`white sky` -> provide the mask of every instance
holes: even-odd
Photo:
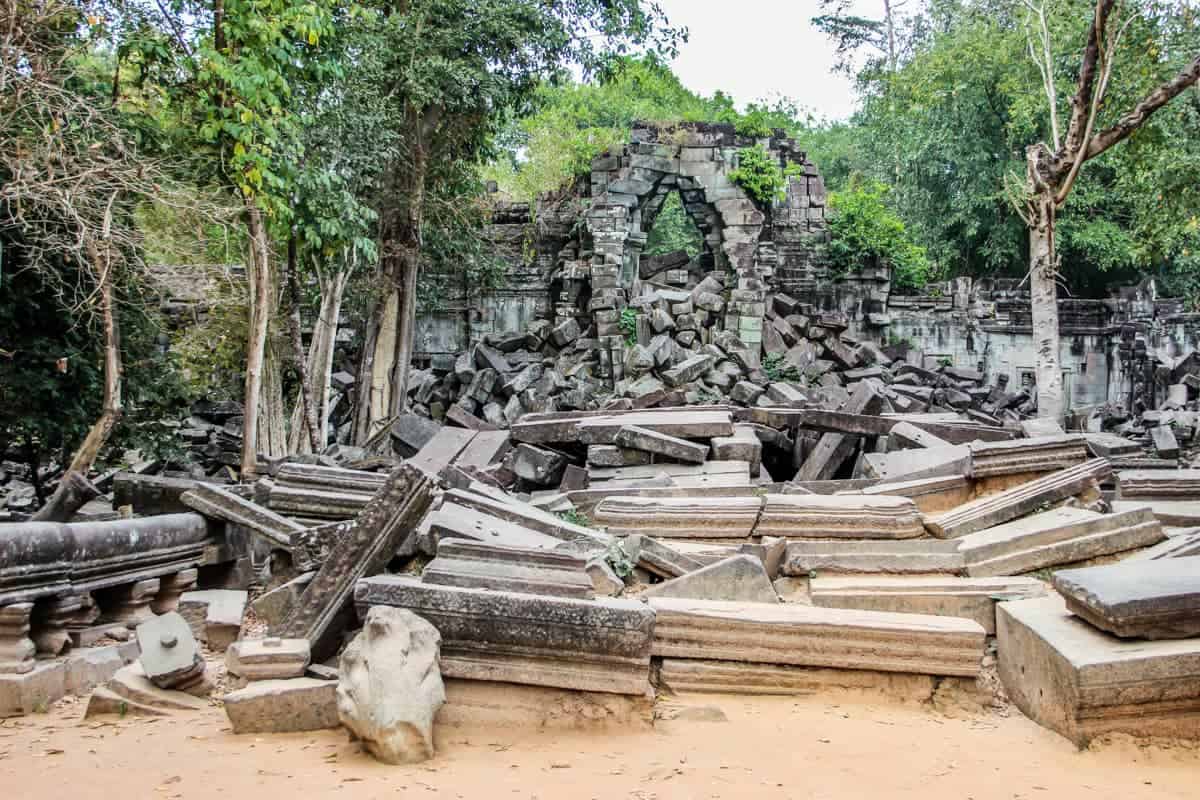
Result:
[[[831,72],[834,60],[832,43],[809,22],[819,12],[819,0],[658,0],[672,24],[688,27],[690,36],[671,65],[686,87],[707,96],[722,89],[739,104],[785,95],[820,117],[845,120],[857,105],[852,84],[846,76]],[[882,0],[855,0],[855,13],[874,18],[882,17]]]

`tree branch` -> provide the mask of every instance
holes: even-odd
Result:
[[[1086,141],[1084,133],[1093,105],[1093,99],[1101,46],[1101,39],[1116,0],[1097,0],[1096,9],[1080,69],[1076,93],[1072,100],[1072,113],[1063,148],[1056,152],[1056,156],[1060,158],[1065,154],[1073,154],[1082,153]]]
[[[1124,115],[1112,126],[1098,133],[1089,141],[1083,160],[1094,158],[1129,136],[1154,113],[1188,88],[1200,81],[1200,54],[1190,64],[1171,80],[1161,85],[1152,91],[1129,112]]]

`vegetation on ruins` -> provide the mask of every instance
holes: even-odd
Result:
[[[1200,17],[1193,4],[1156,0],[933,0],[917,4],[882,3],[879,18],[856,17],[845,0],[822,0],[815,24],[830,36],[863,101],[851,120],[813,120],[794,99],[738,105],[725,93],[702,96],[682,85],[665,62],[685,36],[654,3],[637,0],[399,0],[212,0],[0,1],[0,365],[0,459],[57,464],[81,474],[127,447],[169,458],[163,419],[200,397],[243,399],[241,471],[253,475],[259,457],[320,450],[327,444],[338,320],[350,319],[358,370],[352,441],[361,445],[404,410],[417,309],[440,309],[459,274],[475,292],[498,285],[506,266],[485,236],[487,180],[512,200],[572,191],[598,156],[624,146],[636,119],[659,123],[665,143],[680,122],[728,123],[748,144],[782,128],[819,168],[830,191],[830,257],[837,273],[886,262],[896,291],[921,291],[929,281],[965,275],[1015,277],[1034,292],[1045,412],[1056,408],[1054,298],[1062,293],[1100,297],[1108,283],[1153,276],[1200,308]],[[154,297],[155,265],[212,277],[202,326],[185,320],[170,344]],[[739,148],[730,177],[763,207],[777,202],[799,167],[775,162],[758,143]],[[654,219],[645,254],[701,253],[705,245],[678,194],[672,193]],[[59,496],[44,513],[52,519],[71,499]],[[620,329],[628,337],[634,317],[621,314]]]

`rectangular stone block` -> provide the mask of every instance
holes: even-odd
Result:
[[[965,573],[965,563],[956,543],[925,539],[910,540],[840,541],[794,540],[789,542],[781,571],[786,576],[807,577],[812,573],[826,573],[941,574],[956,575]]]
[[[822,608],[791,604],[741,603],[652,597],[648,602],[656,614],[653,655],[668,658],[689,658],[924,674],[974,676],[980,671],[985,638],[984,628],[969,620],[936,616]]]
[[[620,428],[614,439],[614,444],[620,447],[642,451],[688,463],[702,464],[706,459],[709,449],[707,445],[689,441],[635,425],[627,425]]]
[[[438,545],[436,558],[422,570],[422,582],[429,584],[589,599],[595,597],[591,579],[585,571],[587,559],[566,553],[533,548],[507,546],[456,539],[446,539]]]
[[[649,660],[655,613],[639,601],[604,598],[585,600],[427,585],[409,577],[379,576],[360,580],[355,593],[356,602],[363,611],[373,604],[407,608],[431,622],[442,635],[441,667],[443,676],[626,694],[649,693]]]
[[[762,513],[753,533],[757,535],[776,536],[791,539],[908,539],[924,536],[924,530],[921,515],[913,501],[907,498],[890,496],[766,494]]]
[[[700,497],[666,498],[613,497],[603,500],[596,508],[592,518],[614,536],[637,534],[663,538],[734,539],[746,539],[751,535],[762,507],[762,497],[732,497],[724,498]]]
[[[1070,611],[1094,626],[1123,638],[1170,639],[1200,636],[1200,556],[1112,564],[1087,568],[1058,571],[1053,578],[1055,589],[1063,596]]]
[[[1123,640],[1097,629],[1068,612],[1061,597],[1051,597],[1004,603],[997,608],[998,673],[1011,700],[1031,719],[1082,746],[1098,736],[1110,733],[1200,740],[1200,639],[1151,642]]]

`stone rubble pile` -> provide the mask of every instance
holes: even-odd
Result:
[[[133,547],[119,562],[148,564],[142,572],[118,571],[119,598],[100,597],[108,619],[139,633],[142,662],[119,668],[93,695],[91,712],[184,713],[213,688],[195,653],[225,653],[224,704],[235,733],[349,727],[377,757],[397,764],[431,755],[433,718],[459,683],[483,682],[644,700],[662,692],[709,691],[778,694],[898,682],[930,692],[949,680],[983,701],[982,677],[995,662],[1008,692],[1028,715],[1080,743],[1111,730],[1200,738],[1200,632],[1193,624],[1200,610],[1200,534],[1171,524],[1188,515],[1190,470],[1117,470],[1098,452],[1120,447],[1113,437],[990,422],[979,412],[899,412],[887,406],[887,383],[863,377],[836,408],[806,404],[702,405],[524,413],[503,430],[401,424],[409,455],[387,473],[298,461],[279,463],[253,487],[187,481],[166,487],[159,476],[124,475],[118,483],[143,509],[184,507],[199,513],[149,516],[99,525],[195,531],[195,560],[162,561]],[[50,540],[67,560],[84,529],[26,524],[8,562],[0,561],[0,691],[32,685],[17,668],[84,617],[56,599],[87,569],[80,562],[47,569]],[[252,569],[230,572],[225,585],[197,584],[195,568],[220,549]],[[254,638],[244,622],[250,604],[268,638]]]

